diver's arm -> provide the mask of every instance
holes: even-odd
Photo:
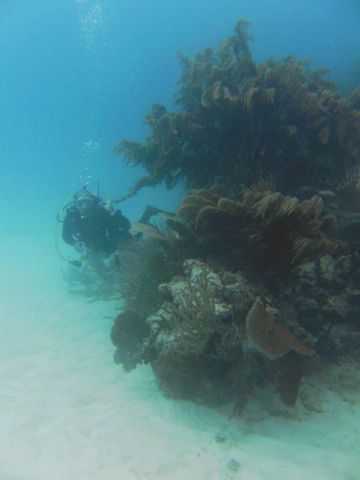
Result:
[[[160,214],[166,214],[166,215],[174,217],[175,213],[171,212],[149,205],[147,205],[143,214],[139,220],[138,219],[138,223],[150,224],[150,221],[152,217],[157,215]]]

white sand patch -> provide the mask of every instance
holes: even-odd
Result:
[[[290,418],[264,416],[263,420],[251,421],[251,415],[245,421],[240,419],[229,422],[226,414],[189,403],[166,399],[159,391],[149,367],[143,366],[128,374],[112,362],[113,349],[109,337],[112,319],[116,312],[113,305],[101,302],[89,304],[84,297],[70,295],[60,273],[59,263],[51,246],[38,239],[19,237],[1,241],[0,272],[0,480],[162,480],[232,480],[283,480],[358,480],[360,476],[360,404],[339,399],[335,394],[328,394],[322,412],[305,415],[301,408]],[[231,470],[230,459],[238,461],[238,470]]]

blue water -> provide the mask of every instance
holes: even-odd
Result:
[[[310,60],[314,67],[326,66],[345,92],[354,87],[360,60],[360,0],[0,0],[0,371],[0,461],[0,478],[58,479],[65,480],[161,479],[199,478],[218,480],[241,478],[228,472],[226,463],[239,455],[244,480],[302,479],[304,470],[312,480],[342,479],[356,480],[357,462],[359,405],[341,405],[341,412],[334,394],[326,413],[316,412],[318,420],[306,423],[275,418],[265,419],[258,429],[230,424],[220,413],[165,399],[144,366],[130,377],[113,364],[109,333],[114,315],[111,305],[91,304],[68,294],[52,239],[56,215],[62,203],[85,184],[95,192],[99,184],[103,197],[123,195],[143,171],[129,167],[111,152],[120,139],[144,140],[148,130],[141,121],[153,103],[163,103],[171,111],[180,71],[177,51],[190,55],[209,46],[215,47],[229,34],[238,18],[248,18],[255,40],[252,51],[256,60],[293,55]],[[138,196],[120,204],[124,214],[136,222],[147,203],[175,210],[182,187],[170,192],[161,186],[141,191]],[[227,429],[227,443],[217,445],[214,439],[225,424]],[[121,476],[122,469],[131,471],[129,476]],[[217,472],[227,472],[220,478]]]
[[[0,57],[1,67],[0,144],[1,158],[0,171],[2,200],[0,208],[1,231],[45,233],[50,229],[59,204],[87,181],[94,190],[99,180],[103,195],[116,195],[124,193],[141,172],[126,167],[120,158],[113,157],[112,149],[121,138],[142,139],[147,134],[142,119],[153,103],[160,102],[171,108],[179,74],[178,50],[190,55],[208,46],[215,46],[230,33],[236,20],[244,16],[252,22],[252,32],[256,38],[253,48],[255,58],[262,60],[271,56],[280,57],[290,54],[311,60],[314,66],[330,67],[334,78],[343,79],[358,59],[360,4],[355,0],[250,0],[181,0],[59,0],[52,2],[45,0],[2,0],[0,4]],[[177,192],[167,192],[160,188],[155,191],[147,191],[121,206],[130,219],[137,219],[146,203],[174,205],[178,197]]]

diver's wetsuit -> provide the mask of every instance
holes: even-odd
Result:
[[[131,241],[132,237],[129,231],[131,225],[130,221],[117,210],[113,213],[111,213],[99,204],[91,210],[88,216],[83,217],[75,206],[70,207],[67,211],[63,225],[63,238],[66,243],[73,245],[79,242],[83,243],[86,247],[93,251],[108,254],[113,254],[117,247],[127,243]]]

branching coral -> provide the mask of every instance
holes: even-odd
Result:
[[[177,100],[180,110],[172,114],[161,105],[155,105],[145,119],[150,129],[150,134],[144,144],[125,140],[114,151],[123,155],[128,163],[143,166],[148,174],[135,184],[128,196],[135,195],[140,188],[164,182],[170,189],[183,177],[191,188],[207,187],[217,181],[237,192],[243,184],[251,184],[260,176],[273,176],[281,192],[294,194],[298,188],[304,185],[320,187],[335,185],[339,177],[343,176],[346,170],[359,164],[360,148],[360,115],[358,90],[348,100],[337,93],[333,84],[324,78],[326,71],[322,69],[311,71],[306,63],[291,57],[280,60],[272,59],[262,64],[256,64],[251,56],[249,26],[245,20],[240,20],[235,26],[234,34],[225,40],[216,51],[210,48],[192,57],[180,56],[183,68]]]
[[[221,393],[215,391],[220,384],[226,387],[227,375],[233,364],[242,357],[241,334],[241,325],[244,321],[246,312],[253,299],[251,290],[240,276],[232,275],[225,278],[211,270],[204,263],[193,260],[186,260],[184,267],[186,279],[177,278],[168,284],[162,286],[162,290],[166,289],[172,300],[166,302],[160,310],[148,320],[155,334],[152,338],[157,357],[152,364],[162,389],[173,397],[189,398],[212,404]],[[238,301],[233,304],[229,302],[231,295],[236,297]]]
[[[334,253],[340,245],[339,241],[330,238],[321,232],[323,224],[334,227],[336,223],[333,218],[322,216],[322,200],[316,196],[302,202],[293,197],[284,196],[279,193],[256,187],[245,192],[240,201],[220,196],[212,190],[198,190],[185,197],[177,212],[179,216],[183,217],[188,228],[195,233],[198,240],[208,252],[224,258],[228,257],[236,269],[246,258],[261,271],[285,273],[296,265],[325,253]]]
[[[177,239],[174,233],[164,226],[162,230],[146,225],[136,224],[134,230],[152,236],[145,239],[134,241],[122,250],[117,252],[116,260],[117,266],[116,273],[121,297],[124,302],[123,310],[115,320],[112,332],[112,340],[117,349],[115,357],[117,363],[122,363],[125,369],[130,369],[135,367],[137,363],[144,361],[146,354],[144,345],[149,333],[149,328],[146,322],[146,317],[159,308],[163,301],[163,297],[159,294],[158,287],[162,283],[167,282],[174,276],[182,272],[183,256],[183,242]]]
[[[161,248],[156,241],[149,240],[142,242],[135,242],[126,249],[119,253],[118,258],[119,268],[119,279],[120,293],[125,302],[126,307],[143,314],[147,314],[159,306],[157,298],[157,285],[163,281],[166,281],[168,273],[165,265],[162,261],[162,257]]]
[[[161,303],[161,299],[158,294],[158,285],[168,281],[175,275],[181,271],[183,259],[182,254],[175,241],[169,236],[167,240],[164,232],[162,241],[155,238],[150,238],[139,241],[135,241],[125,249],[118,253],[118,281],[120,288],[120,293],[125,303],[126,307],[143,315],[147,315],[158,308]]]

